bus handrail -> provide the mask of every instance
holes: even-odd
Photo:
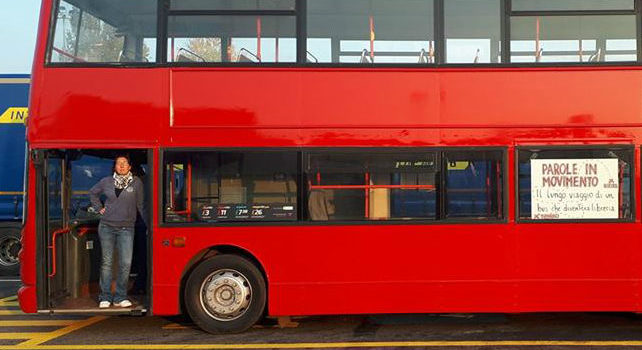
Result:
[[[80,237],[82,237],[86,235],[87,233],[91,232],[95,232],[96,230],[95,228],[91,227],[81,227],[77,229],[78,235]]]
[[[47,247],[52,250],[52,271],[48,276],[49,278],[53,278],[57,273],[57,265],[56,260],[57,262],[56,249],[56,243],[57,239],[60,235],[70,233],[71,229],[68,227],[57,230],[52,233],[52,244]]]
[[[70,58],[76,62],[85,62],[87,61],[79,57],[73,55],[65,51],[54,46],[52,49],[56,52],[66,57]]]
[[[348,189],[352,190],[357,189],[406,189],[423,190],[427,190],[431,191],[437,188],[433,185],[315,185],[309,184],[308,186],[310,190],[317,189],[335,189],[339,190],[344,189]]]

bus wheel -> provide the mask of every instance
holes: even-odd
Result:
[[[240,256],[225,254],[215,256],[200,263],[191,273],[186,283],[184,299],[188,314],[197,325],[206,331],[212,333],[233,333],[245,331],[259,320],[263,314],[266,303],[266,287],[265,282],[260,272],[254,264]]]
[[[19,274],[19,265],[18,254],[21,246],[20,239],[20,234],[19,230],[8,228],[0,228],[0,275],[7,276],[15,276]]]

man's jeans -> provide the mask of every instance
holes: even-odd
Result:
[[[117,304],[127,298],[127,288],[130,272],[133,248],[134,231],[134,227],[113,227],[100,223],[98,229],[102,253],[102,262],[100,276],[100,284],[101,292],[99,297],[99,301],[112,301]],[[111,288],[113,255],[115,244],[119,256],[115,293],[112,298]]]

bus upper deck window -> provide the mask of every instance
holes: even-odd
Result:
[[[157,2],[153,0],[130,1],[124,0],[94,0],[89,7],[88,2],[68,1],[60,0],[56,8],[55,25],[53,38],[50,44],[49,62],[56,63],[116,63],[149,62],[155,61],[156,37],[156,14]]]
[[[434,4],[432,0],[383,0],[379,1],[307,0],[307,51],[308,60],[313,63],[397,64],[401,63],[414,64],[435,64],[434,17]]]

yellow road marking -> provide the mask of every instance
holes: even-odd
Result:
[[[178,329],[188,329],[189,327],[176,323],[171,323],[162,327],[162,329],[169,329],[173,330]]]
[[[11,296],[0,299],[0,303],[4,302],[13,301],[17,301],[17,295],[12,295],[14,296]]]
[[[35,326],[65,326],[70,325],[78,321],[76,320],[0,320],[0,327],[12,327]]]
[[[48,333],[43,332],[8,332],[4,333],[0,332],[0,339],[4,340],[9,339],[31,339],[36,337],[40,337]]]
[[[93,324],[101,321],[107,318],[106,316],[95,316],[81,321],[75,322],[66,327],[57,330],[52,332],[44,333],[40,336],[34,337],[27,341],[18,344],[18,346],[23,347],[33,347],[62,336]]]
[[[21,339],[29,339],[16,345],[0,346],[0,348],[8,350],[23,350],[27,349],[50,350],[81,349],[92,350],[119,350],[123,349],[142,350],[175,350],[184,349],[199,350],[272,349],[276,348],[293,349],[361,348],[370,347],[471,347],[494,346],[522,346],[526,347],[537,346],[550,346],[621,347],[642,346],[642,340],[622,341],[486,341],[419,341],[397,342],[344,342],[312,343],[268,343],[246,344],[99,344],[73,345],[41,345],[44,343],[106,319],[106,316],[97,316],[84,320],[0,320],[0,327],[39,326],[67,326],[52,332],[0,333],[0,339],[4,340]],[[0,299],[0,306],[13,306],[13,301],[17,300],[16,295]],[[0,315],[14,315],[23,314],[20,310],[0,310]],[[163,326],[163,329],[184,329],[189,327],[174,323]]]
[[[16,301],[9,301],[7,302],[0,302],[0,307],[13,306],[19,306],[19,303]]]
[[[17,315],[23,315],[24,313],[20,310],[0,310],[0,316]]]
[[[249,344],[126,344],[111,344],[97,345],[93,344],[83,345],[49,345],[29,346],[22,343],[18,345],[1,347],[7,350],[31,349],[46,350],[73,350],[77,349],[96,350],[119,350],[123,349],[144,350],[168,350],[189,349],[193,350],[250,349],[272,349],[276,348],[291,349],[298,349],[307,348],[314,349],[337,348],[391,347],[469,347],[492,346],[614,346],[642,346],[642,341],[410,341],[408,342],[348,342],[326,343],[271,343]]]

